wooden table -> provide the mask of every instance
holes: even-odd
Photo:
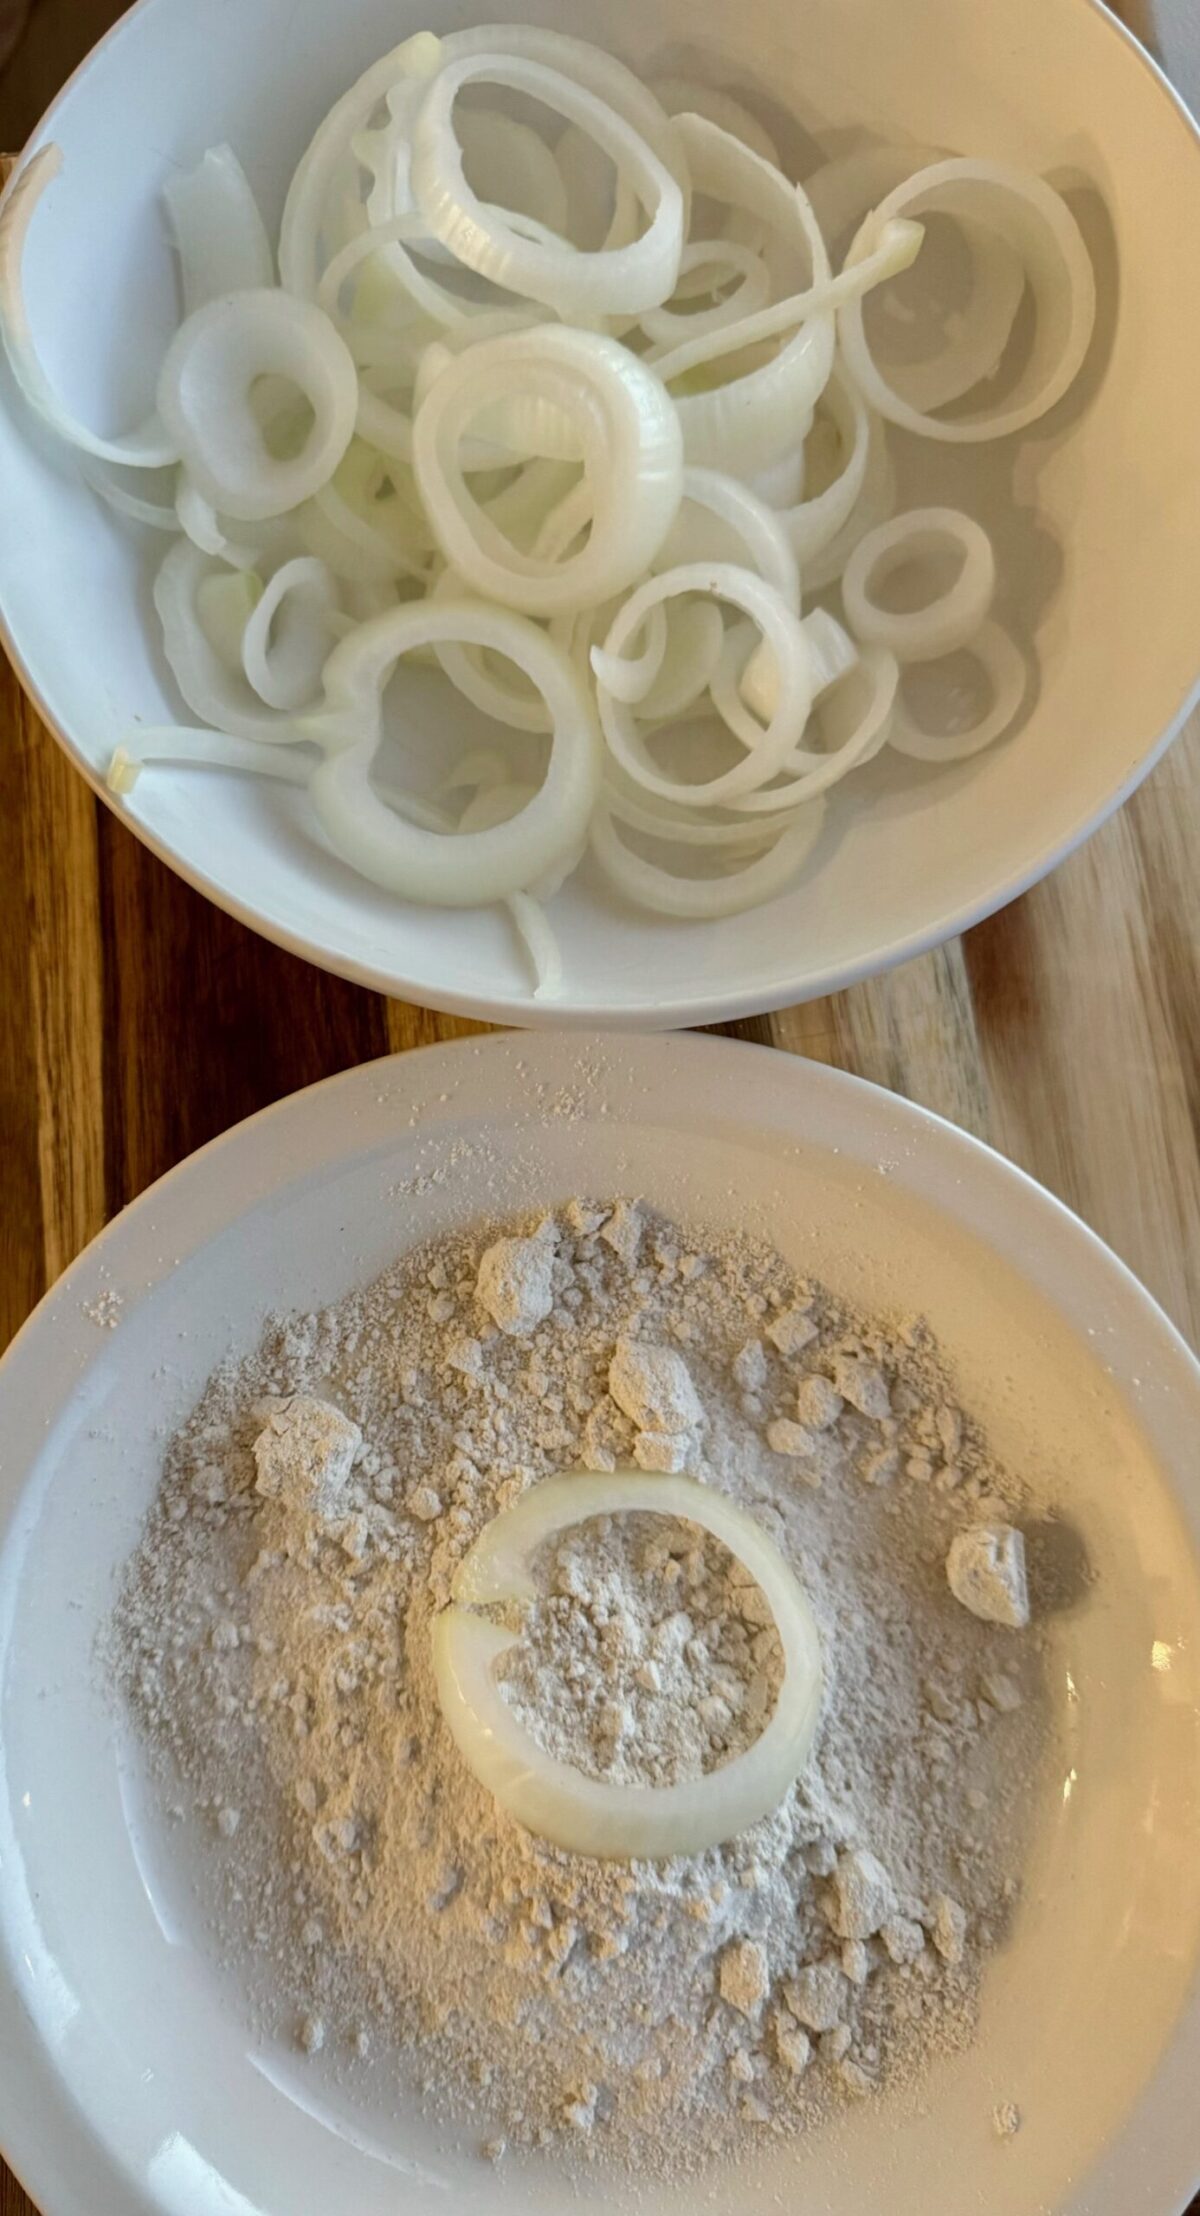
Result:
[[[0,1158],[6,1170],[0,1229],[0,1346],[50,1283],[114,1212],[200,1143],[277,1097],[363,1059],[483,1028],[380,998],[279,953],[190,891],[141,847],[68,766],[0,659]],[[1127,1260],[1194,1344],[1200,1345],[1200,899],[1195,862],[1200,802],[1200,717],[1121,814],[1045,884],[954,944],[839,996],[728,1027],[733,1033],[844,1067],[913,1098],[991,1142],[1067,1201]],[[0,144],[17,145],[67,70],[120,9],[120,0],[41,0],[25,43],[0,83]],[[1171,62],[1200,98],[1200,65],[1191,0],[1169,0],[1157,28]],[[0,2216],[34,2216],[30,2203],[0,2163]],[[1149,28],[1145,8],[1130,0],[1130,18]]]

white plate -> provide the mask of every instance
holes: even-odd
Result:
[[[158,855],[245,922],[326,967],[405,998],[518,1023],[698,1024],[831,991],[956,933],[1039,878],[1108,814],[1150,768],[1188,708],[1200,668],[1194,589],[1200,562],[1200,421],[1193,368],[1200,355],[1200,141],[1160,75],[1095,0],[748,0],[705,12],[702,50],[692,0],[523,0],[517,13],[577,30],[625,55],[645,74],[663,66],[738,88],[768,119],[797,168],[812,168],[816,135],[840,151],[863,131],[1032,164],[1069,189],[1095,251],[1102,303],[1096,341],[1076,391],[1025,439],[901,455],[904,494],[968,506],[996,535],[1005,617],[1036,644],[1037,692],[1023,729],[975,761],[941,772],[887,758],[835,791],[816,854],[794,890],[765,909],[707,927],[636,915],[583,872],[553,906],[567,965],[564,997],[550,1008],[532,1002],[524,962],[502,913],[415,910],[365,884],[316,844],[302,792],[227,773],[151,770],[121,812]],[[66,163],[30,234],[31,314],[51,372],[66,396],[98,427],[131,422],[144,410],[178,306],[157,196],[171,168],[224,137],[241,153],[274,223],[287,179],[317,119],[365,64],[417,26],[456,24],[475,11],[450,0],[238,0],[214,10],[193,0],[141,0],[85,65],[34,137],[61,141]],[[132,716],[156,722],[182,713],[163,666],[147,591],[157,540],[145,545],[26,436],[25,416],[0,405],[0,624],[41,711],[96,787]],[[467,743],[469,710],[450,691],[404,711],[443,752],[449,733]]]
[[[93,1644],[158,1476],[163,1442],[222,1354],[251,1346],[267,1308],[330,1302],[412,1242],[491,1209],[543,1205],[582,1190],[636,1192],[677,1213],[766,1229],[792,1259],[863,1303],[925,1309],[1006,1460],[1030,1470],[1078,1534],[1097,1576],[1090,1598],[1057,1623],[1051,1668],[1065,1705],[1066,1754],[1013,1940],[988,1971],[978,2045],[930,2073],[919,2115],[870,2104],[797,2149],[749,2150],[744,2165],[715,2179],[716,2203],[756,2216],[788,2204],[835,2216],[955,2216],[976,2203],[996,2216],[1175,2216],[1200,2174],[1197,1829],[1200,1802],[1199,1369],[1159,1310],[1081,1224],[1000,1159],[925,1113],[855,1080],[786,1056],[711,1040],[548,1037],[467,1042],[355,1070],[267,1111],[183,1165],[118,1220],[49,1295],[0,1368],[4,1535],[0,1572],[0,2144],[50,2216],[408,2216],[561,2212],[566,2188],[548,2157],[500,2173],[443,2144],[391,2081],[358,2107],[314,2063],[256,2046],[207,1952],[179,1832],[163,1843],[133,1750],[98,1688]],[[580,2207],[684,2216],[697,2188],[630,2194],[598,2181]],[[1010,2099],[1023,2111],[1020,2135],[1002,2145],[990,2126],[994,2104]],[[115,1329],[93,1320],[106,1295]]]

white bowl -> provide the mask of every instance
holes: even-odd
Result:
[[[1146,1293],[1082,1225],[1010,1165],[926,1113],[858,1081],[799,1060],[712,1040],[548,1036],[471,1041],[358,1069],[278,1105],[207,1148],[130,1208],[66,1275],[0,1365],[0,2144],[50,2216],[561,2216],[686,2216],[697,2207],[886,2216],[1176,2216],[1200,2178],[1200,1900],[1195,1857],[1200,1818],[1200,1369]],[[1003,1459],[1033,1473],[1095,1574],[1077,1603],[1047,1621],[1046,1671],[1061,1721],[1061,1784],[1048,1783],[1018,1918],[986,1975],[975,2044],[930,2066],[914,2101],[881,2097],[792,2147],[758,2141],[702,2184],[625,2186],[599,2174],[576,2193],[551,2157],[491,2168],[438,2133],[385,2057],[365,2086],[250,2033],[232,1966],[215,1959],[194,1885],[204,1841],[155,1819],[156,1797],[97,1677],[94,1642],[159,1475],[163,1445],[221,1356],[253,1346],[267,1311],[334,1301],[414,1243],[499,1209],[544,1207],[578,1192],[633,1191],[681,1217],[768,1234],[791,1260],[863,1306],[925,1311]],[[996,2138],[992,2109],[1011,2100],[1022,2113],[1015,2139]]]
[[[863,130],[1030,164],[1072,189],[1100,271],[1100,328],[1077,390],[1026,438],[983,449],[923,448],[918,483],[977,511],[997,535],[1004,610],[1036,648],[1037,696],[1022,729],[976,761],[942,772],[890,760],[840,787],[804,881],[765,909],[710,926],[671,923],[622,909],[585,873],[554,906],[566,958],[566,993],[550,1009],[533,1004],[522,958],[500,911],[422,912],[366,886],[315,843],[303,794],[229,774],[151,770],[121,812],[155,852],[232,912],[291,950],[391,994],[500,1020],[683,1024],[723,1018],[831,991],[954,934],[1037,880],[1106,816],[1149,769],[1186,713],[1200,666],[1195,580],[1200,569],[1200,416],[1194,390],[1200,347],[1200,140],[1161,76],[1096,0],[747,0],[697,16],[691,0],[522,1],[519,13],[584,32],[647,71],[664,65],[744,90],[811,167],[811,133],[838,149]],[[30,289],[34,326],[55,380],[97,425],[128,423],[147,405],[178,304],[157,201],[164,175],[222,137],[240,152],[274,222],[289,174],[318,118],[364,65],[417,25],[455,26],[475,11],[439,0],[239,0],[215,13],[191,0],[141,0],[83,66],[34,137],[61,141],[67,162],[32,230]],[[25,684],[94,785],[132,719],[180,715],[149,616],[147,578],[153,553],[27,437],[23,411],[0,410],[0,614]]]

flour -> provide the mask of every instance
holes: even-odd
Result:
[[[347,2080],[381,2054],[490,2159],[548,2143],[676,2174],[758,2132],[808,2129],[840,2103],[916,2081],[930,2056],[969,2039],[981,1965],[1011,1913],[1048,1725],[1038,1632],[982,1619],[953,1596],[945,1567],[953,1545],[983,1523],[1018,1530],[1027,1491],[992,1462],[921,1325],[868,1324],[750,1241],[706,1241],[636,1206],[581,1199],[537,1223],[500,1224],[414,1252],[337,1309],[272,1322],[255,1354],[220,1371],[168,1452],[160,1494],[127,1574],[112,1628],[110,1664],[170,1799],[208,1834],[215,1935],[231,1963],[249,1962],[245,2004],[260,2026]],[[429,1632],[463,1552],[496,1513],[552,1472],[638,1460],[644,1469],[686,1467],[753,1513],[795,1567],[821,1629],[828,1687],[810,1767],[771,1816],[719,1848],[656,1865],[573,1857],[519,1830],[467,1772],[443,1724],[433,1691]],[[656,1786],[715,1772],[762,1730],[780,1682],[779,1642],[762,1596],[739,1563],[693,1527],[643,1515],[591,1520],[549,1542],[534,1563],[537,1595],[500,1667],[503,1695],[542,1745],[591,1776]]]
[[[777,1631],[756,1621],[759,1593],[724,1549],[673,1519],[632,1515],[590,1520],[558,1543],[540,1577],[546,1592],[526,1617],[524,1641],[501,1659],[500,1682],[521,1723],[551,1753],[587,1774],[621,1783],[669,1785],[711,1770],[757,1739],[771,1709],[781,1676],[782,1656]]]

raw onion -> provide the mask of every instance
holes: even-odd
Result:
[[[1035,175],[1002,164],[961,159],[942,162],[920,172],[892,192],[863,222],[851,247],[848,266],[876,252],[884,228],[893,218],[946,210],[1000,238],[1021,257],[1034,301],[1037,318],[1032,347],[1015,391],[1005,398],[954,418],[937,417],[907,402],[877,367],[866,333],[863,301],[852,301],[839,311],[839,333],[847,368],[869,404],[898,426],[926,437],[960,444],[1009,435],[1035,421],[1056,403],[1076,377],[1091,342],[1096,303],[1094,271],[1078,225],[1062,197]]]
[[[939,658],[966,643],[979,629],[989,611],[995,585],[995,560],[990,536],[971,517],[949,507],[910,510],[863,536],[851,555],[842,578],[843,601],[849,623],[861,640],[888,648],[901,662]],[[914,611],[891,610],[879,604],[878,589],[901,567],[949,548],[958,559],[952,583],[942,593]]]
[[[452,1604],[435,1619],[432,1634],[435,1683],[444,1718],[468,1768],[518,1823],[567,1851],[603,1858],[657,1858],[696,1854],[745,1830],[776,1807],[809,1758],[820,1716],[823,1673],[820,1639],[808,1600],[783,1556],[759,1524],[718,1490],[684,1477],[620,1471],[608,1476],[580,1473],[544,1480],[486,1526],[460,1563],[452,1583]],[[540,1545],[592,1517],[637,1512],[680,1517],[712,1535],[747,1569],[767,1603],[783,1649],[784,1675],[772,1714],[755,1743],[716,1771],[672,1787],[626,1787],[586,1777],[570,1764],[550,1756],[518,1721],[496,1682],[495,1663],[520,1635],[473,1611],[483,1606],[533,1601],[537,1594],[529,1566]]]
[[[1012,727],[1030,682],[1025,656],[989,618],[996,570],[987,534],[954,509],[898,508],[888,424],[952,444],[1003,435],[1037,419],[1071,383],[1091,339],[1095,281],[1074,217],[1045,181],[1005,166],[904,147],[868,147],[792,184],[762,123],[731,94],[668,78],[655,87],[588,43],[532,24],[411,37],[362,75],[320,125],[291,182],[275,262],[248,180],[231,148],[218,145],[163,186],[185,314],[161,369],[158,413],[122,439],[93,434],[58,400],[37,359],[22,286],[30,223],[60,156],[44,146],[19,168],[0,206],[0,326],[20,389],[112,508],[175,539],[153,587],[167,661],[200,731],[136,733],[114,768],[114,789],[128,790],[142,759],[266,774],[309,786],[318,827],[346,863],[400,895],[452,905],[504,901],[545,996],[562,985],[549,903],[588,846],[608,884],[646,910],[696,920],[731,914],[787,889],[813,847],[826,793],[884,748],[933,763],[968,758]],[[497,728],[495,746],[469,749],[434,797],[377,782],[384,683],[402,653],[437,671]],[[884,605],[887,571],[946,549],[960,559],[953,583],[913,610]],[[959,229],[952,306],[939,303],[936,252],[898,283],[928,223]],[[1028,294],[1032,348],[1011,392],[992,383]],[[949,653],[973,655],[992,698],[976,715]],[[919,706],[943,687],[946,729]]]

